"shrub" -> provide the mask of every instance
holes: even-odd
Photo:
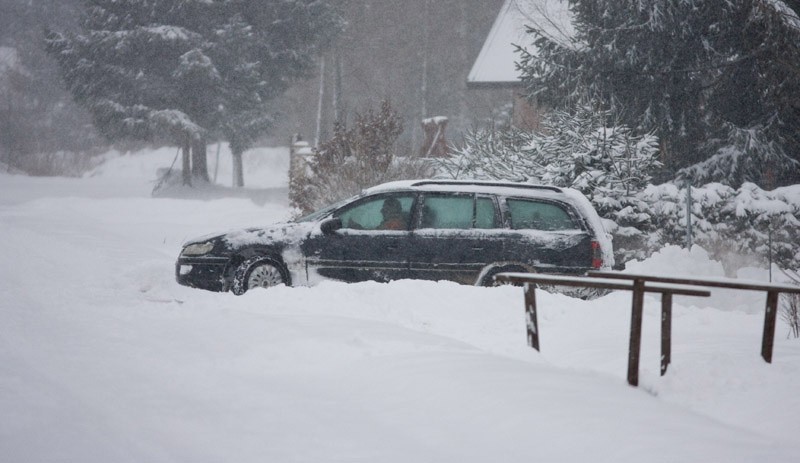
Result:
[[[766,191],[751,183],[745,183],[737,189],[717,183],[711,183],[704,186],[691,188],[692,206],[691,211],[693,242],[707,249],[714,259],[730,263],[732,256],[747,259],[748,263],[767,264],[771,261],[784,269],[800,269],[800,250],[796,247],[800,240],[800,186],[785,187],[770,191]],[[663,184],[646,188],[639,197],[652,210],[651,219],[655,227],[649,252],[666,244],[684,244],[686,240],[686,188],[680,188],[673,184]]]
[[[368,187],[389,181],[425,177],[429,177],[432,173],[428,164],[421,159],[409,156],[399,157],[396,153],[396,142],[403,129],[402,119],[396,112],[388,101],[383,101],[378,111],[369,110],[366,114],[356,114],[353,128],[348,128],[342,123],[337,123],[334,128],[333,137],[314,149],[305,177],[301,179],[293,179],[292,205],[306,213],[356,194]]]

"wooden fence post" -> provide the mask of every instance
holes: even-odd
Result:
[[[762,356],[767,363],[771,363],[772,359],[775,331],[777,314],[778,310],[778,301],[780,292],[776,291],[768,291],[766,303],[764,329],[762,339]]]
[[[537,313],[535,291],[535,285],[531,285],[530,283],[524,283],[524,289],[525,299],[527,334],[529,346],[540,352]]]
[[[662,309],[661,332],[661,376],[664,376],[671,361],[671,332],[672,310],[672,293],[662,293]]]
[[[638,386],[639,363],[641,343],[643,313],[644,281],[640,279],[635,279],[633,286],[632,311],[631,320],[629,350],[628,375],[627,376],[628,383],[633,386]]]

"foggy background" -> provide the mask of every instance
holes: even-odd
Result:
[[[503,0],[338,0],[334,2],[346,22],[346,29],[318,63],[317,77],[297,83],[290,91],[270,104],[280,111],[274,129],[259,143],[263,145],[287,145],[292,135],[297,134],[310,141],[329,137],[336,117],[347,122],[354,113],[376,107],[383,99],[388,99],[404,120],[404,131],[397,145],[401,155],[418,150],[422,140],[421,120],[426,117],[445,116],[450,120],[446,134],[448,141],[458,141],[460,132],[475,127],[484,127],[503,120],[512,100],[511,90],[467,89],[466,77],[502,4]],[[82,0],[0,0],[0,161],[17,166],[34,175],[74,174],[83,169],[89,155],[106,150],[111,144],[98,136],[86,111],[75,104],[64,87],[55,62],[45,51],[45,31],[78,32]],[[115,142],[115,147],[123,149],[141,146],[141,142]],[[321,115],[318,134],[317,115]]]

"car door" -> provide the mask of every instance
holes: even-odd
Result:
[[[508,261],[524,263],[542,271],[558,273],[582,273],[591,267],[592,251],[591,236],[577,212],[569,205],[556,201],[525,198],[505,198],[503,208],[508,228],[505,233],[503,254]]]
[[[474,283],[482,269],[499,258],[502,253],[503,244],[499,228],[501,224],[496,202],[493,197],[473,194],[445,193],[426,193],[419,198],[419,217],[414,232],[410,268],[414,278],[434,280],[449,280],[470,284]]]
[[[350,282],[366,281],[370,280],[385,281],[408,278],[410,243],[410,225],[415,196],[412,192],[374,195],[357,200],[340,208],[333,213],[333,217],[341,220],[341,228],[332,233],[318,235],[307,249],[315,248],[311,256],[307,255],[308,266],[324,277]]]

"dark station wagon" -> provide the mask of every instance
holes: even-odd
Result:
[[[475,285],[493,285],[495,274],[508,271],[580,275],[591,269],[610,268],[613,264],[611,242],[599,218],[587,199],[575,190],[521,183],[465,181],[417,180],[387,183],[366,190],[361,194],[288,223],[236,231],[191,241],[185,244],[176,263],[176,277],[179,284],[214,291],[230,291],[238,295],[252,288],[279,285],[309,285],[322,278],[351,282],[405,279],[446,280]]]

